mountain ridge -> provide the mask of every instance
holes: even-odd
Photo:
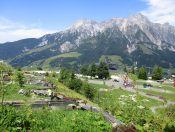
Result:
[[[33,38],[21,40],[0,45],[0,53],[1,51],[0,59],[4,59],[9,61],[13,66],[27,66],[33,63],[33,62],[45,59],[65,53],[70,52],[78,52],[82,55],[76,60],[70,60],[76,62],[73,67],[78,67],[75,65],[82,65],[87,63],[98,62],[102,55],[112,55],[121,56],[124,64],[132,65],[133,63],[137,61],[139,65],[143,65],[150,66],[149,61],[146,57],[156,59],[156,61],[150,60],[151,65],[158,64],[168,68],[172,64],[175,68],[175,62],[171,59],[175,54],[175,27],[168,24],[161,24],[153,23],[147,18],[141,14],[137,14],[126,18],[113,18],[107,21],[98,22],[90,20],[82,20],[78,21],[68,28],[66,30],[51,34],[45,35],[37,39]],[[89,53],[93,54],[95,58],[89,58]],[[87,58],[87,62],[84,62],[83,58]],[[156,58],[160,58],[158,62]],[[9,48],[12,46],[14,48]],[[59,63],[63,64],[57,60]],[[65,62],[69,62],[68,60]]]

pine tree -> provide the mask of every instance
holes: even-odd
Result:
[[[163,69],[159,66],[155,65],[153,69],[152,75],[152,79],[157,80],[161,80],[163,76]]]
[[[84,65],[86,66],[81,66],[80,69],[81,74],[86,75],[90,74],[88,72],[88,65]]]
[[[87,71],[89,71],[89,75],[95,77],[97,72],[97,67],[94,63],[89,66],[89,70]]]
[[[147,73],[144,67],[142,66],[143,67],[139,68],[138,78],[140,79],[147,80]]]
[[[17,78],[16,79],[20,87],[24,87],[25,79],[24,75],[22,75],[24,74],[20,72],[22,71],[18,71],[17,74]]]
[[[107,64],[103,62],[101,62],[97,69],[97,75],[99,79],[105,79],[109,78],[109,72]]]

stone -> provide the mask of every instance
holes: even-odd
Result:
[[[67,108],[70,109],[76,109],[76,105],[74,104],[68,104]]]

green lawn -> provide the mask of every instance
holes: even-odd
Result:
[[[8,84],[5,88],[5,100],[18,100],[25,101],[29,101],[31,100],[31,96],[29,95],[30,96],[26,96],[18,94],[18,92],[20,89],[29,90],[39,88],[43,88],[43,86],[33,85],[26,85],[23,87],[22,88],[20,87],[16,84],[10,84],[9,86]],[[36,96],[36,99],[43,99],[47,97],[44,97]],[[2,97],[1,95],[0,99]]]
[[[77,57],[81,56],[81,54],[77,52],[68,52],[70,53],[66,53],[54,56],[44,60],[41,60],[33,62],[31,65],[41,65],[44,67],[42,68],[49,69],[50,67],[50,62],[51,62],[57,59],[62,58],[79,58]],[[76,62],[74,61],[72,62],[68,63],[70,64],[74,64]],[[41,63],[43,64],[40,64]]]
[[[102,55],[99,60],[100,61],[105,62],[105,59],[108,58],[111,62],[116,64],[120,67],[123,67],[123,62],[122,64],[123,59],[119,56],[115,55]]]
[[[96,95],[95,102],[99,104],[103,107],[109,107],[117,105],[119,100],[117,99],[122,95],[132,95],[135,93],[128,92],[124,90],[120,89],[117,89],[112,91],[106,92],[100,92]],[[163,103],[159,101],[152,99],[139,95],[137,95],[137,100],[139,101],[143,101],[143,105],[145,105],[145,106],[150,108],[152,106],[162,105]]]
[[[78,93],[73,90],[70,89],[61,83],[56,80],[57,79],[52,78],[48,78],[49,81],[53,83],[57,86],[56,91],[57,92],[58,92],[68,97],[77,98],[87,101],[89,103],[94,105],[94,103],[93,103],[87,99],[84,95]]]
[[[154,88],[166,90],[170,91],[175,92],[175,88],[171,87],[173,86],[165,85],[159,85],[162,87],[156,86],[154,86]]]
[[[110,124],[104,120],[104,118],[99,114],[86,111],[46,111],[37,111],[37,112],[33,114],[35,115],[37,119],[42,121],[42,123],[38,126],[37,131],[38,131],[39,126],[42,130],[42,131],[49,132],[53,132],[57,131],[64,132],[76,132],[80,131],[85,132],[100,132],[104,131],[106,132],[110,132],[112,128],[111,124]]]
[[[155,95],[164,97],[165,98],[168,100],[173,101],[175,101],[175,94],[169,93],[165,93],[152,91],[151,90],[147,91],[149,90],[139,89],[139,91],[143,91],[143,92]]]
[[[50,110],[46,108],[45,109],[37,110],[33,110],[29,107],[21,107],[21,109],[15,109],[11,107],[5,107],[6,109],[6,113],[2,114],[3,113],[0,113],[0,117],[3,117],[1,122],[0,123],[0,131],[10,131],[17,132],[19,131],[24,132],[28,131],[35,132],[104,132],[110,132],[112,128],[111,124],[105,120],[103,116],[100,114],[86,111],[76,110]],[[1,106],[0,109],[1,111]]]
[[[58,55],[57,57],[59,58],[63,57],[62,58],[72,57],[70,58],[74,57],[72,58],[77,58],[82,55],[80,54],[82,53],[74,52],[68,52],[70,53],[66,53]]]
[[[91,86],[96,89],[105,88],[107,89],[110,88],[112,87],[102,84],[94,84],[90,83]]]

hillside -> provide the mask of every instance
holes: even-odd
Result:
[[[5,43],[0,45],[0,59],[6,60],[12,65],[16,67],[40,66],[42,67],[53,68],[63,66],[71,68],[77,68],[82,65],[90,63],[95,63],[99,62],[102,58],[117,67],[124,65],[122,64],[132,65],[137,62],[138,67],[142,65],[148,66],[152,66],[156,64],[160,65],[164,67],[168,67],[172,66],[175,67],[175,63],[172,58],[175,56],[175,27],[168,24],[163,24],[153,23],[141,14],[139,14],[125,18],[114,18],[107,21],[99,22],[88,20],[81,20],[74,24],[69,28],[63,31],[58,32],[53,34],[49,34],[37,39],[33,39],[35,38],[21,40],[14,42]],[[116,61],[116,58],[109,56],[118,56],[120,59]],[[77,56],[71,56],[72,53],[77,53]],[[63,56],[66,52],[67,56]]]

